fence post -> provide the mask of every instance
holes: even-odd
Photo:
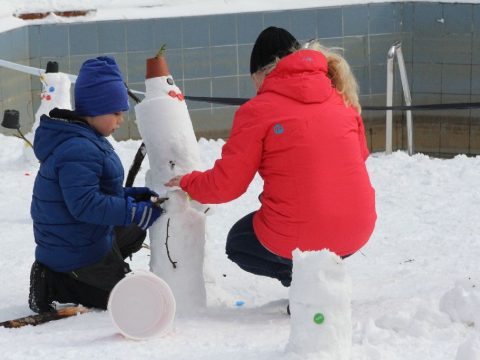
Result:
[[[408,80],[403,55],[401,48],[401,42],[397,40],[390,48],[387,55],[387,78],[386,101],[386,106],[393,106],[393,82],[394,62],[395,56],[397,57],[405,104],[410,107],[411,103],[411,95],[408,83]],[[393,110],[386,110],[386,146],[385,150],[386,154],[392,154],[393,130]],[[413,121],[411,109],[406,111],[407,141],[407,149],[408,155],[412,156],[414,151],[413,142]]]
[[[386,97],[386,106],[389,107],[393,105],[393,73],[394,67],[395,47],[394,43],[390,49],[389,49],[387,57],[387,74]],[[386,146],[385,150],[386,154],[391,154],[393,146],[392,144],[393,132],[393,110],[386,110]]]

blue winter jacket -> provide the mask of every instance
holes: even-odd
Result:
[[[57,272],[66,272],[96,263],[103,258],[112,247],[113,235],[113,225],[126,225],[126,203],[123,186],[124,171],[120,160],[108,140],[86,124],[51,118],[43,114],[35,134],[34,153],[41,163],[34,185],[31,208],[36,246],[35,259]]]

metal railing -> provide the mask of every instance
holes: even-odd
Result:
[[[387,78],[386,101],[386,106],[390,108],[393,104],[394,67],[394,59],[397,58],[405,103],[407,106],[411,106],[411,95],[408,83],[407,75],[400,41],[396,41],[389,49],[387,59]],[[392,118],[393,120],[393,110],[386,110],[386,147],[385,151],[387,155],[392,153],[393,133]],[[412,114],[411,110],[406,110],[407,142],[407,150],[409,155],[412,155],[414,151],[413,146],[413,127]]]

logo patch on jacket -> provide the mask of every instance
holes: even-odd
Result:
[[[275,134],[282,134],[284,131],[284,129],[282,125],[280,124],[276,124],[273,129]]]

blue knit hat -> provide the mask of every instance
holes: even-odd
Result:
[[[128,96],[127,89],[124,83],[119,67],[112,57],[102,56],[94,59],[90,59],[84,62],[80,70],[75,85],[74,95],[75,101],[75,113],[80,116],[94,116],[126,111],[129,109]]]

